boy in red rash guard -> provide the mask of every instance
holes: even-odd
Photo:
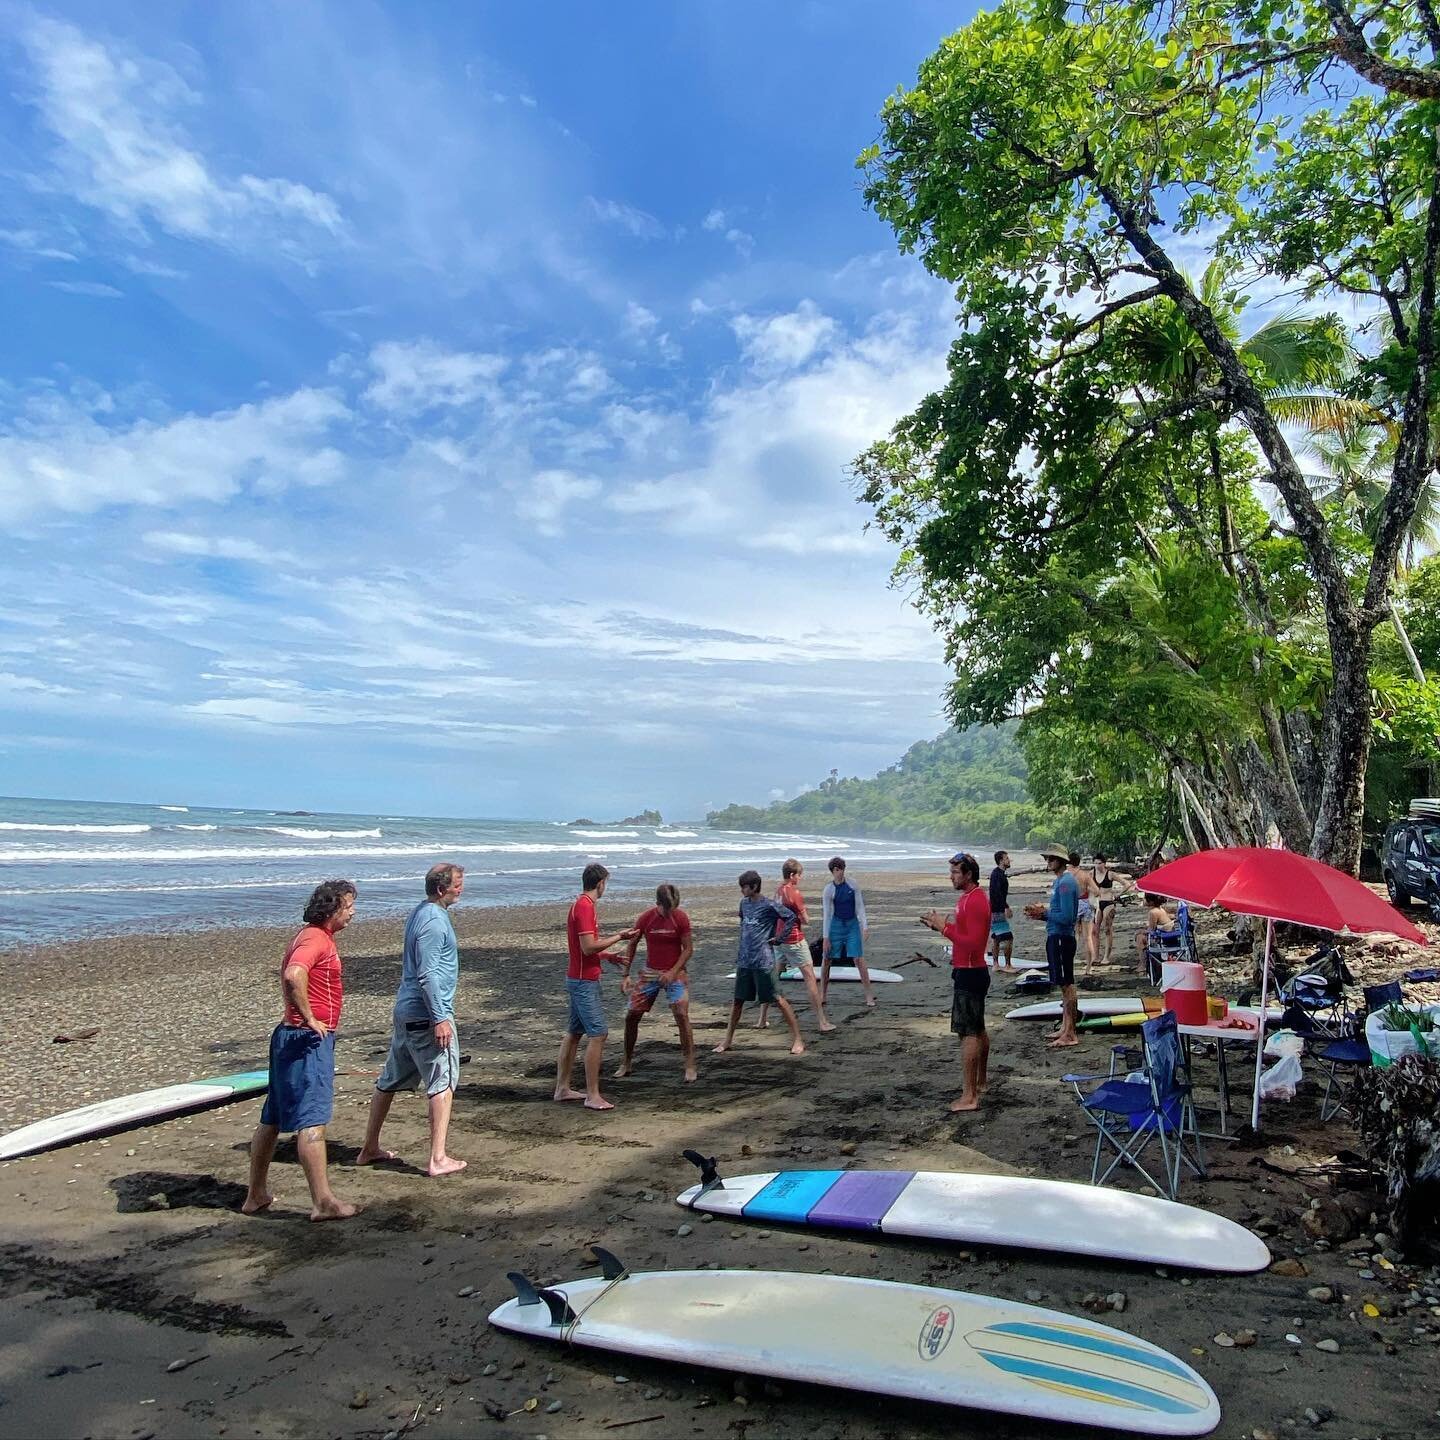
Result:
[[[990,896],[979,887],[980,867],[974,856],[959,852],[950,859],[951,884],[960,894],[952,920],[933,910],[921,917],[922,922],[952,942],[952,976],[953,986],[951,1030],[960,1038],[963,1076],[962,1094],[949,1106],[954,1113],[978,1110],[987,1082],[989,1039],[985,1029],[984,1000],[991,980],[984,957],[990,933]]]
[[[827,1017],[808,944],[805,939],[804,930],[808,917],[800,884],[804,871],[798,859],[791,858],[784,861],[782,867],[782,882],[775,892],[777,901],[795,912],[794,921],[777,925],[772,944],[777,975],[790,968],[798,970],[806,988],[812,1010],[817,1017],[819,1033],[831,1033],[837,1028]],[[769,1005],[763,1005],[756,1028],[767,1028]]]
[[[622,1079],[632,1074],[634,1053],[641,1019],[650,1012],[662,989],[675,1017],[684,1059],[684,1076],[686,1083],[697,1080],[693,1034],[688,1011],[688,965],[694,950],[691,922],[685,911],[679,908],[679,891],[673,884],[663,883],[656,888],[656,904],[637,918],[625,959],[622,992],[630,997],[625,1022],[623,1061],[615,1076]],[[638,983],[630,976],[641,937],[646,943],[646,958]]]

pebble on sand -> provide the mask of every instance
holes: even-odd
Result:
[[[1338,1341],[1328,1338],[1317,1341],[1314,1348],[1320,1351],[1333,1354],[1339,1352],[1340,1348]]]

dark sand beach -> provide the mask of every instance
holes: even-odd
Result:
[[[854,985],[831,991],[838,1033],[818,1038],[802,1010],[810,1052],[791,1059],[782,1028],[741,1030],[735,1053],[712,1056],[728,1003],[736,892],[728,885],[685,894],[699,942],[692,972],[701,1079],[687,1087],[668,1013],[645,1022],[635,1077],[605,1085],[619,1108],[603,1116],[549,1100],[563,1006],[563,906],[455,911],[462,958],[459,1018],[465,1065],[450,1148],[471,1163],[463,1176],[432,1182],[413,1165],[354,1169],[373,1074],[383,1058],[399,955],[399,924],[357,922],[340,937],[347,991],[330,1159],[337,1193],[367,1206],[355,1221],[313,1226],[292,1143],[279,1150],[274,1213],[250,1220],[238,1214],[256,1100],[0,1166],[5,1228],[0,1247],[0,1435],[101,1437],[478,1435],[595,1436],[627,1422],[627,1436],[1032,1436],[1035,1424],[788,1383],[735,1392],[733,1376],[517,1340],[486,1325],[513,1268],[545,1281],[592,1273],[584,1247],[599,1241],[637,1269],[710,1265],[845,1273],[965,1288],[1079,1313],[1119,1296],[1100,1319],[1170,1349],[1211,1382],[1225,1412],[1218,1435],[1422,1436],[1440,1429],[1440,1273],[1376,1256],[1374,1197],[1346,1187],[1328,1158],[1357,1144],[1344,1118],[1320,1126],[1313,1083],[1293,1103],[1268,1107],[1260,1141],[1209,1145],[1210,1179],[1183,1181],[1181,1198],[1265,1231],[1280,1267],[1254,1276],[1186,1275],[1037,1254],[700,1221],[672,1202],[693,1177],[682,1148],[718,1155],[723,1172],[826,1165],[982,1170],[1080,1180],[1089,1176],[1090,1142],[1062,1072],[1103,1070],[1114,1035],[1089,1035],[1076,1051],[1048,1053],[1043,1025],[1006,1021],[1008,978],[992,988],[992,1090],[977,1116],[946,1113],[959,1084],[943,948],[914,917],[952,901],[943,876],[862,876],[872,925],[870,958],[885,967],[924,949],[940,966],[910,965],[867,1012]],[[278,1006],[277,964],[289,929],[110,939],[6,954],[0,980],[8,1043],[0,1051],[0,1119],[7,1128],[72,1106],[157,1084],[263,1065]],[[386,1136],[409,1162],[424,1158],[424,1105],[402,1096]],[[1116,930],[1123,962],[1085,986],[1134,994],[1129,945],[1138,911],[1127,907]],[[1419,953],[1391,941],[1361,956],[1366,979],[1389,978]],[[1038,954],[1041,928],[1019,916],[1041,877],[1016,879],[1017,954]],[[619,1061],[620,992],[609,982],[610,1072]],[[1212,982],[1234,994],[1247,962],[1212,963]],[[95,1039],[53,1046],[51,1036],[95,1026]],[[607,904],[601,916],[625,923],[633,907]],[[1214,1061],[1200,1058],[1197,1079],[1213,1081]],[[1253,1345],[1217,1343],[1252,1329]]]

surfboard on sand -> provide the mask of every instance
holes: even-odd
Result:
[[[268,1070],[257,1070],[181,1083],[97,1102],[14,1130],[0,1138],[0,1160],[11,1159],[180,1114],[208,1108],[264,1092],[268,1087]]]
[[[1140,1434],[1198,1437],[1220,1423],[1220,1405],[1207,1383],[1190,1367],[1156,1346],[1115,1329],[1043,1308],[953,1290],[849,1276],[744,1270],[680,1270],[629,1274],[609,1253],[601,1251],[604,1277],[579,1279],[538,1291],[522,1274],[510,1274],[518,1295],[489,1314],[491,1324],[523,1335],[675,1363],[802,1381],[1038,1419],[1084,1423]]]
[[[1264,1241],[1243,1226],[1194,1206],[1076,1182],[959,1172],[856,1170],[801,1170],[744,1175],[721,1180],[713,1161],[687,1150],[684,1155],[701,1168],[702,1181],[676,1197],[681,1206],[730,1218],[818,1227],[866,1230],[967,1243],[982,1243],[1150,1264],[1240,1273],[1262,1270],[1272,1259]]]
[[[1085,1017],[1097,1017],[1129,1014],[1143,1010],[1143,1002],[1139,997],[1081,996],[1077,1000],[1080,1016]],[[1058,1000],[1032,1003],[1007,1012],[1006,1018],[1010,1020],[1029,1020],[1060,1019],[1063,1009],[1063,1002]]]
[[[857,967],[833,965],[829,977],[831,983],[859,982],[859,973]],[[871,981],[875,983],[898,983],[904,981],[905,977],[893,971],[881,969],[869,968],[868,973]],[[797,982],[803,979],[800,969],[787,968],[780,972],[780,980],[788,982]],[[821,969],[818,965],[814,968],[817,980],[821,978]],[[726,978],[734,979],[736,971],[727,973]]]

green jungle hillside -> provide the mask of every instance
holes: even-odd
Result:
[[[817,788],[790,800],[763,807],[732,805],[707,815],[708,823],[716,828],[779,832],[889,836],[975,843],[1022,843],[1034,827],[1038,815],[1026,792],[1026,761],[1016,738],[1016,723],[947,731],[935,739],[914,744],[898,763],[870,779],[830,777]]]

